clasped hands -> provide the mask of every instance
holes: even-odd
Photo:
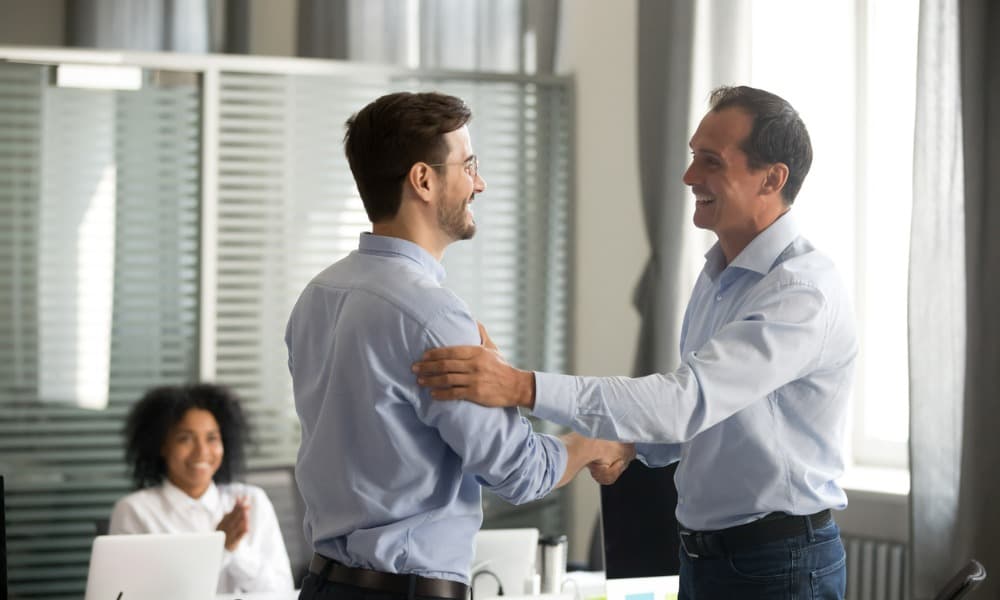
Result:
[[[533,410],[535,401],[535,381],[533,372],[517,369],[506,362],[490,338],[484,326],[478,323],[482,343],[478,346],[458,346],[432,349],[424,353],[422,360],[412,366],[419,385],[430,388],[431,396],[438,400],[467,400],[489,407],[505,407],[522,406]],[[593,439],[572,432],[562,438],[566,446],[587,444],[582,449],[586,466],[595,480],[604,486],[614,483],[635,456],[635,444]]]
[[[609,485],[615,482],[627,468],[636,455],[635,444],[589,438],[574,432],[561,437],[568,449],[574,444],[587,444],[590,448],[589,452],[584,452],[586,466],[594,480],[603,485]]]

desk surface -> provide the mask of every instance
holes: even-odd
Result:
[[[561,595],[534,596],[533,598],[554,600],[558,598],[581,600],[616,600],[634,594],[642,594],[655,591],[654,597],[670,599],[676,597],[678,577],[647,578],[620,580],[615,580],[608,586],[603,572],[571,572],[566,574]],[[238,594],[221,594],[216,596],[215,600],[298,600],[299,590],[292,591]]]
[[[215,600],[297,600],[299,595],[298,589],[284,592],[265,592],[238,594],[220,594],[215,597]]]

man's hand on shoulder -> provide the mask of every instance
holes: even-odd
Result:
[[[413,366],[413,372],[417,374],[419,385],[430,388],[432,397],[439,400],[469,400],[485,406],[496,407],[524,406],[532,409],[534,405],[534,376],[533,372],[516,369],[506,362],[491,339],[482,323],[477,322],[482,344],[478,346],[457,346],[433,349],[424,353],[422,360]]]
[[[465,399],[488,407],[503,407],[520,406],[534,408],[534,373],[513,368],[504,360],[487,334],[485,328],[479,324],[483,346],[457,346],[433,349],[425,352],[421,360],[413,365],[412,371],[418,375],[418,385],[430,388],[432,397],[439,400],[452,400]]]

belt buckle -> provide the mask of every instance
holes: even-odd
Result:
[[[686,540],[689,538],[696,540],[699,534],[698,532],[684,531],[680,531],[680,539],[681,545],[683,549],[688,556],[692,558],[700,558],[699,554],[693,552],[688,548],[688,544]]]

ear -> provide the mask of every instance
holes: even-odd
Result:
[[[436,171],[424,162],[416,162],[411,167],[406,176],[407,183],[414,191],[417,196],[427,203],[433,195],[437,182]]]
[[[771,165],[767,168],[761,190],[764,195],[768,195],[780,193],[786,182],[788,177],[789,170],[786,164],[778,162]]]

